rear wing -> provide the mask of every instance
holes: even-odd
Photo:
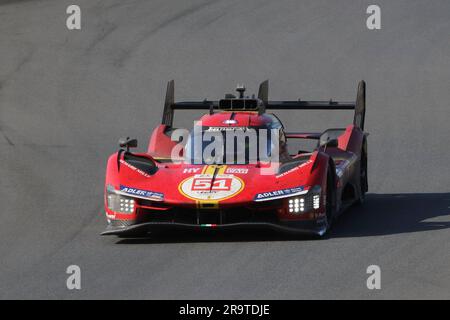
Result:
[[[205,100],[197,102],[175,102],[174,95],[174,80],[168,81],[162,121],[162,124],[172,127],[174,114],[174,110],[209,110],[211,115],[215,110],[230,111],[254,111],[263,114],[268,110],[355,110],[353,124],[363,130],[364,129],[366,98],[366,85],[363,80],[359,82],[357,92],[356,100],[352,102],[339,102],[331,100],[327,101],[305,101],[301,100],[291,101],[268,101],[268,80],[261,83],[259,88],[258,97],[246,98],[242,97],[236,98],[233,96],[227,95],[225,99],[215,101],[209,100]]]

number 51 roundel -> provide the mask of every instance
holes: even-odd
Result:
[[[195,175],[186,179],[181,182],[178,189],[185,197],[195,200],[224,200],[233,197],[242,191],[244,187],[244,182],[239,178],[233,175],[221,174],[223,175],[217,175],[213,181],[213,176],[209,174],[198,174],[200,175]]]

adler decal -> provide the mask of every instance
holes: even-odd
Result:
[[[150,198],[158,198],[163,199],[164,197],[165,196],[161,193],[152,191],[138,189],[126,186],[120,185],[120,191],[122,192],[141,197]]]
[[[306,191],[304,186],[298,186],[300,187],[291,188],[261,193],[259,193],[255,196],[254,201],[264,201],[277,199],[284,198],[290,196],[305,194],[308,190],[307,189]]]

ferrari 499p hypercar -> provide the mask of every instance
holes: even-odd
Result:
[[[368,189],[367,170],[367,135],[364,131],[365,107],[365,81],[360,81],[355,102],[318,101],[268,101],[268,80],[261,83],[257,97],[245,95],[245,87],[237,86],[238,95],[227,94],[224,99],[193,102],[174,102],[174,81],[169,81],[167,88],[162,123],[152,132],[146,153],[134,153],[129,150],[137,146],[137,139],[121,138],[119,151],[110,156],[107,164],[104,200],[105,210],[108,226],[102,234],[129,237],[145,235],[155,230],[184,228],[197,230],[202,229],[227,229],[243,227],[271,228],[287,232],[317,235],[321,236],[327,232],[338,215],[351,205],[362,202]],[[296,118],[296,110],[354,110],[353,123],[343,128],[334,128],[319,132],[292,132],[287,130],[276,115],[270,111],[291,110],[290,116]],[[175,110],[204,110],[205,114],[189,130],[172,127]],[[313,150],[289,153],[287,147],[292,139],[315,140]]]

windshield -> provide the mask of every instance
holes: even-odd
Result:
[[[185,147],[185,155],[188,162],[194,164],[247,164],[256,163],[259,161],[269,161],[269,158],[278,151],[278,147],[277,138],[274,137],[274,131],[279,132],[276,130],[271,130],[258,128],[236,127],[194,127],[190,134]]]

